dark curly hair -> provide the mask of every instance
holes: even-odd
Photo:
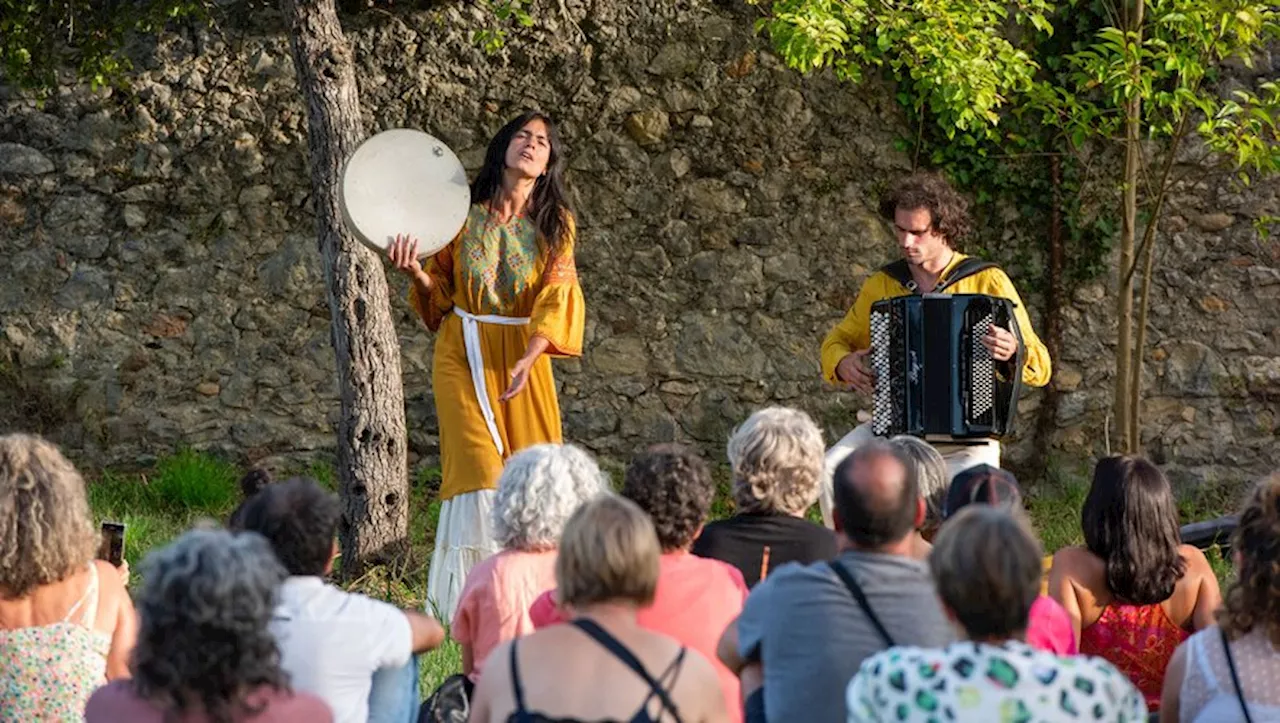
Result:
[[[291,575],[310,576],[323,576],[330,557],[341,513],[338,500],[312,480],[301,477],[266,486],[244,505],[235,521],[236,528],[258,533],[270,542],[276,555]]]
[[[1280,473],[1275,473],[1257,485],[1241,513],[1232,538],[1232,549],[1239,555],[1236,579],[1228,589],[1223,604],[1216,613],[1219,625],[1233,641],[1261,625],[1273,647],[1280,648],[1280,568],[1275,564],[1280,557]]]
[[[708,464],[689,448],[678,444],[661,444],[652,446],[633,459],[626,471],[621,494],[633,501],[652,518],[660,544],[664,552],[684,549],[690,545],[708,516],[715,489]]]
[[[241,491],[241,502],[229,517],[227,526],[231,529],[242,529],[241,518],[250,501],[267,486],[272,483],[272,477],[267,470],[260,468],[252,468],[239,481],[238,485]]]
[[[265,540],[251,533],[234,534],[225,530],[198,529],[187,532],[168,546],[150,555],[144,563],[144,585],[137,602],[139,629],[131,660],[132,686],[137,695],[164,709],[166,721],[199,711],[215,723],[229,723],[262,713],[262,706],[254,707],[245,696],[262,686],[288,692],[288,677],[281,667],[278,646],[268,627],[274,610],[278,588],[287,575]]]
[[[930,172],[917,172],[900,181],[881,197],[879,204],[879,213],[884,219],[893,222],[897,209],[912,210],[923,208],[929,211],[933,228],[944,238],[952,249],[959,251],[962,243],[972,231],[972,223],[967,200],[949,184],[941,174]]]
[[[1095,467],[1091,487],[1081,512],[1082,530],[1087,548],[1105,562],[1107,584],[1113,595],[1125,602],[1142,605],[1156,604],[1168,599],[1186,570],[1187,563],[1180,553],[1181,536],[1178,514],[1172,488],[1160,469],[1143,457],[1130,455],[1104,458]]]

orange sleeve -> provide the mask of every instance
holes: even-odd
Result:
[[[546,353],[556,357],[581,356],[585,327],[585,300],[577,275],[574,254],[576,238],[576,228],[572,215],[566,215],[567,226],[565,242],[559,253],[549,261],[543,273],[542,286],[534,302],[530,324],[533,335],[543,336],[550,343]]]
[[[409,301],[430,331],[437,331],[444,317],[453,308],[454,278],[454,261],[453,254],[457,239],[428,259],[425,269],[432,282],[429,297],[425,299],[420,296],[415,285],[410,286]]]

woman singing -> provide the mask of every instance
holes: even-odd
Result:
[[[586,311],[574,261],[575,223],[567,204],[562,178],[563,158],[556,129],[547,116],[529,111],[505,125],[490,142],[482,169],[471,186],[472,205],[460,235],[422,266],[417,259],[417,240],[400,236],[387,251],[394,266],[412,279],[410,302],[430,330],[439,333],[434,350],[432,383],[439,422],[442,466],[441,508],[428,585],[428,610],[448,622],[471,567],[498,551],[491,520],[496,485],[506,457],[533,444],[562,441],[560,412],[549,358],[581,355]]]

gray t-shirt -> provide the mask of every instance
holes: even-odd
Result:
[[[864,659],[888,647],[838,576],[825,562],[804,566],[793,564],[782,566],[753,589],[738,620],[739,653],[745,660],[761,660],[764,670],[764,701],[767,720],[843,723],[846,719],[845,690]],[[870,606],[896,644],[938,648],[957,639],[942,610],[926,564],[901,556],[848,550],[836,560],[854,576],[866,595]]]

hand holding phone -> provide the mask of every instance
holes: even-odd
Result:
[[[119,568],[124,562],[124,550],[125,524],[114,522],[103,522],[101,526],[102,537],[97,557]]]

